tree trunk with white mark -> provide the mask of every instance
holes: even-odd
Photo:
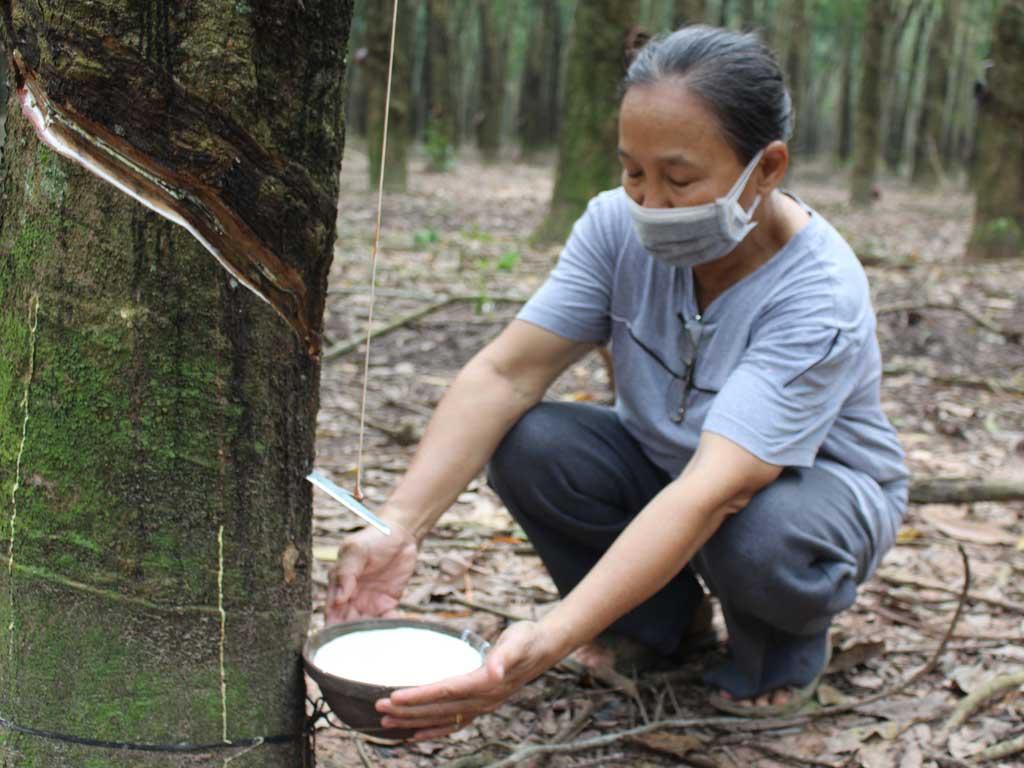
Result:
[[[0,178],[0,686],[0,716],[25,726],[107,741],[163,744],[216,742],[287,733],[293,741],[258,747],[232,761],[233,767],[306,765],[310,756],[302,733],[305,692],[299,653],[310,609],[311,491],[303,477],[312,467],[319,378],[319,337],[334,236],[338,171],[344,135],[340,103],[351,2],[251,0],[237,3],[104,0],[64,5],[60,15],[32,1],[5,0],[0,7],[13,91],[5,102],[7,138]],[[196,756],[103,750],[0,730],[0,765],[38,768],[221,765],[231,751]],[[187,231],[151,210],[175,216],[204,238],[206,247]],[[79,163],[54,150],[79,152]],[[223,569],[217,535],[223,529]]]

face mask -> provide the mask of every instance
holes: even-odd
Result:
[[[651,255],[670,266],[692,267],[721,258],[735,248],[757,224],[751,218],[761,199],[758,194],[749,210],[744,210],[738,201],[740,196],[763,154],[762,149],[750,162],[727,195],[707,204],[675,208],[645,208],[626,195],[627,205],[640,240]]]

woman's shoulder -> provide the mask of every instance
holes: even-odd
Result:
[[[826,217],[797,198],[799,202],[810,215],[810,219],[803,229],[787,244],[781,278],[775,284],[777,292],[776,299],[788,304],[798,299],[802,302],[815,307],[825,321],[838,327],[869,324],[873,326],[874,319],[867,276],[851,245]]]

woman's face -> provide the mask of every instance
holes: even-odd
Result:
[[[618,154],[623,167],[622,183],[626,191],[635,202],[650,208],[684,207],[707,203],[727,194],[746,166],[724,139],[718,121],[702,101],[678,80],[666,80],[651,84],[631,87],[625,94],[620,109]],[[739,199],[745,209],[751,205],[755,196],[755,183],[749,183]]]

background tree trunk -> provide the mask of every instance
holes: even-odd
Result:
[[[851,204],[861,206],[869,205],[873,199],[880,140],[881,84],[881,64],[884,41],[884,31],[890,16],[890,0],[869,0],[866,23],[861,48],[861,65],[862,69],[857,112],[855,116],[854,161],[851,179]]]
[[[796,117],[793,135],[790,140],[790,145],[796,154],[806,154],[808,150],[807,137],[810,133],[802,123],[807,122],[806,108],[807,82],[807,47],[810,36],[808,27],[807,0],[789,0],[787,44],[785,63],[786,79],[793,102],[793,112]]]
[[[1002,0],[993,28],[992,63],[980,100],[977,163],[974,179],[976,197],[975,220],[967,255],[973,258],[1020,258],[1024,253],[1024,143],[1021,138],[1024,127],[1024,105],[1020,96],[1024,91],[1024,0]]]
[[[429,86],[429,103],[426,142],[432,170],[444,171],[452,162],[457,141],[457,112],[453,66],[452,67],[453,46],[450,33],[451,0],[428,0],[427,35],[427,47],[425,67],[425,78]]]
[[[837,152],[837,158],[840,164],[845,165],[851,158],[853,142],[853,115],[854,69],[856,38],[854,20],[848,8],[843,16],[844,28],[842,32],[842,62],[840,72],[839,117]]]
[[[754,0],[744,0],[741,7],[741,27],[745,30],[753,30],[759,27],[756,9],[756,5]]]
[[[532,4],[527,43],[523,66],[518,114],[519,137],[523,154],[529,156],[554,144],[557,139],[560,121],[559,99],[562,67],[563,30],[558,0],[535,0]]]
[[[539,243],[564,239],[592,196],[598,192],[615,184],[620,172],[616,156],[618,101],[618,85],[624,73],[624,44],[627,32],[635,22],[639,9],[639,0],[597,0],[577,5],[571,38],[555,186],[548,215],[534,236]]]
[[[917,75],[924,67],[923,58],[927,49],[925,45],[931,8],[930,3],[918,8],[917,0],[912,0],[904,9],[901,24],[893,42],[892,50],[888,58],[894,77],[888,91],[889,98],[883,155],[889,172],[898,173],[903,160],[911,104],[913,100]],[[919,15],[913,36],[913,47],[909,62],[909,67],[905,67],[901,53],[901,44],[915,9]]]
[[[938,17],[929,42],[926,81],[918,122],[911,180],[918,186],[933,186],[939,181],[942,174],[940,151],[942,144],[943,118],[949,79],[950,59],[954,43],[954,24],[953,19],[955,11],[952,0],[938,0]]]
[[[480,43],[479,107],[476,125],[477,142],[483,162],[496,162],[499,156],[505,99],[505,87],[509,32],[513,22],[508,9],[492,0],[477,0]]]
[[[407,187],[408,169],[408,146],[411,134],[410,51],[413,43],[415,15],[410,13],[413,3],[409,0],[399,0],[399,11],[392,80],[388,137],[388,154],[385,165],[384,186],[390,191],[405,191]],[[367,92],[367,150],[369,158],[369,186],[375,190],[379,181],[383,132],[387,92],[387,82],[393,7],[392,0],[365,0],[369,12],[366,19],[367,35],[367,57],[363,64]]]
[[[0,535],[6,557],[0,572],[0,714],[18,724],[103,740],[166,743],[209,743],[229,739],[293,733],[293,742],[261,746],[236,760],[238,768],[300,766],[310,757],[302,733],[305,691],[299,655],[310,610],[311,492],[303,477],[312,466],[320,370],[289,325],[226,272],[190,234],[41,144],[13,97],[5,103],[9,140],[3,164],[0,222]],[[37,3],[5,4],[3,33],[23,60],[19,78],[32,71],[55,103],[84,118],[137,153],[136,160],[171,176],[203,168],[202,182],[249,221],[288,263],[302,266],[321,319],[335,230],[338,169],[343,144],[342,87],[352,2],[304,0],[304,10],[268,2],[247,5],[205,0],[176,15],[121,0],[98,0],[42,16]],[[104,750],[1,732],[4,766],[139,768],[222,764],[229,751],[201,757]],[[223,647],[226,706],[222,708],[220,652]],[[281,173],[274,178],[257,176],[265,164]],[[225,136],[238,152],[221,154]],[[217,538],[223,527],[223,571]],[[222,646],[220,600],[226,616]],[[191,158],[171,166],[166,157]]]
[[[684,25],[693,24],[701,24],[705,22],[706,14],[706,0],[675,0],[673,19],[673,28],[676,29]]]
[[[348,134],[365,138],[367,134],[368,89],[369,85],[364,66],[368,51],[366,44],[367,10],[375,5],[378,0],[354,0],[354,8],[349,41],[349,65],[346,75],[346,97],[345,101],[346,129]]]

